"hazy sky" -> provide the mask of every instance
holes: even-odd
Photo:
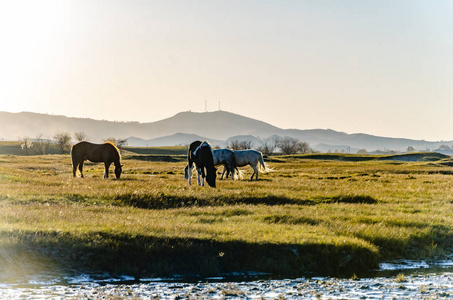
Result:
[[[267,122],[279,127],[305,129],[328,128],[349,133],[359,132],[383,136],[435,140],[453,140],[453,1],[384,0],[274,1],[189,1],[78,0],[32,1],[0,1],[0,111],[16,112],[27,111],[107,120],[151,122],[170,117],[181,111],[205,111],[205,100],[209,111],[224,110]]]

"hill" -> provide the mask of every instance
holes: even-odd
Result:
[[[139,147],[154,147],[187,145],[196,140],[208,140],[207,138],[194,134],[175,133],[177,134],[170,135],[148,140],[135,137],[131,137],[127,139],[128,141],[128,145]],[[210,143],[214,145],[222,145],[223,141],[219,140],[209,139]]]
[[[194,112],[181,112],[170,118],[155,122],[142,124],[147,128],[151,138],[180,133],[196,134],[205,137],[209,139],[224,140],[232,136],[239,135],[267,136],[275,132],[279,132],[281,129],[264,122],[224,111],[217,111],[213,112],[200,113]]]
[[[16,113],[0,112],[0,140],[16,140],[20,137],[34,138],[38,136],[45,138],[51,138],[56,132],[85,132],[91,141],[99,142],[109,137],[128,139],[129,146],[162,146],[185,145],[196,139],[203,140],[209,140],[213,145],[224,146],[227,141],[234,139],[242,140],[246,138],[253,142],[253,147],[258,147],[260,143],[266,140],[273,140],[284,137],[293,137],[309,143],[311,147],[324,152],[344,151],[354,153],[361,149],[365,149],[369,151],[380,150],[391,150],[404,151],[410,146],[418,150],[434,150],[444,144],[449,146],[453,145],[453,141],[445,142],[433,142],[400,138],[392,138],[375,136],[361,133],[349,134],[329,129],[312,129],[308,130],[290,129],[282,129],[264,122],[225,111],[216,111],[203,113],[191,112],[181,112],[172,117],[155,122],[148,123],[130,122],[117,122],[41,114],[26,112]]]
[[[206,113],[182,112],[172,117],[160,121],[149,123],[127,122],[117,122],[79,118],[75,118],[26,112],[16,113],[0,112],[0,139],[9,140],[15,140],[19,137],[25,136],[33,138],[39,135],[50,137],[59,131],[68,132],[86,132],[91,141],[100,141],[108,137],[124,138],[135,137],[148,140],[176,134],[195,134],[208,139],[223,140],[236,135],[251,135],[260,136],[279,131],[280,129],[267,123],[224,111],[218,111]]]

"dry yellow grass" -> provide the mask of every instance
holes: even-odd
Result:
[[[258,182],[224,180],[218,182],[218,188],[189,186],[183,175],[184,162],[150,162],[126,159],[122,179],[102,179],[102,164],[86,164],[84,173],[86,178],[73,178],[69,155],[51,155],[47,156],[0,156],[0,248],[9,245],[24,245],[38,249],[63,248],[67,251],[100,251],[112,250],[111,259],[117,259],[121,249],[134,249],[132,253],[145,257],[161,249],[161,260],[169,259],[170,247],[188,247],[190,253],[206,241],[213,253],[226,252],[218,249],[229,248],[231,254],[214,257],[205,267],[207,273],[221,270],[218,260],[234,260],[235,249],[251,249],[267,257],[267,261],[262,263],[263,269],[279,272],[277,253],[288,250],[295,258],[284,267],[289,272],[294,261],[302,265],[292,267],[298,272],[316,270],[324,263],[333,264],[325,267],[332,272],[354,270],[364,261],[363,267],[375,267],[379,260],[400,257],[418,258],[443,254],[453,247],[453,180],[450,160],[431,162],[398,162],[380,161],[354,162],[281,158],[279,162],[269,163],[274,171],[261,175]],[[260,262],[251,262],[254,257],[243,258],[242,266],[258,269]],[[309,261],[319,259],[322,255],[328,260],[317,263]],[[166,268],[159,265],[160,272]],[[243,168],[247,173],[251,168]]]

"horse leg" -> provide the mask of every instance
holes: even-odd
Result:
[[[234,168],[232,168],[232,166],[228,164],[226,164],[225,163],[224,168],[221,179],[223,179],[223,176],[226,170],[226,177],[224,178],[229,178],[227,177],[231,176],[231,179],[234,180]]]
[[[201,184],[204,188],[206,174],[205,173],[205,168],[203,168],[205,167],[201,168],[201,172],[202,184]]]
[[[197,183],[198,185],[202,185],[201,180],[202,172],[201,168],[197,168]],[[203,184],[204,186],[204,182],[203,180]]]
[[[193,167],[189,167],[188,173],[190,174],[188,174],[189,178],[188,181],[189,179],[189,185],[191,185],[191,180],[193,173]]]
[[[188,165],[186,166],[187,172],[187,174],[186,172],[188,178],[184,178],[187,179],[188,179],[189,185],[191,185],[191,180],[193,173],[193,166],[194,168],[193,162],[188,155]]]
[[[71,153],[72,159],[73,175],[73,177],[76,177],[76,172],[78,164],[77,160],[74,154],[75,153]]]
[[[106,179],[107,179],[109,174],[108,175],[109,171],[109,168],[111,163],[109,163],[105,162],[105,167],[104,174],[103,178]]]
[[[220,180],[221,179],[222,181],[225,173],[226,172],[227,173],[227,177],[228,177],[228,173],[227,166],[225,163],[222,173]]]
[[[252,167],[254,171],[252,174],[251,179],[253,182],[253,176],[256,175],[256,180],[258,180],[258,171],[256,166],[252,166]]]
[[[83,173],[83,166],[84,162],[83,160],[78,164],[78,168],[80,172],[81,176],[81,178],[84,178]]]
[[[77,164],[73,162],[73,177],[76,177]]]
[[[234,167],[233,170],[234,170],[234,174],[237,174],[236,178],[239,180],[241,180],[243,178],[242,175],[241,171],[236,167]]]
[[[229,167],[231,174],[231,179],[234,180],[234,177],[235,171],[233,166],[229,166]],[[228,173],[227,176],[228,178]]]

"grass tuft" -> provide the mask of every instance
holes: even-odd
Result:
[[[331,202],[344,203],[364,204],[375,204],[379,201],[370,196],[364,195],[338,195],[340,196],[335,196],[331,198]]]

